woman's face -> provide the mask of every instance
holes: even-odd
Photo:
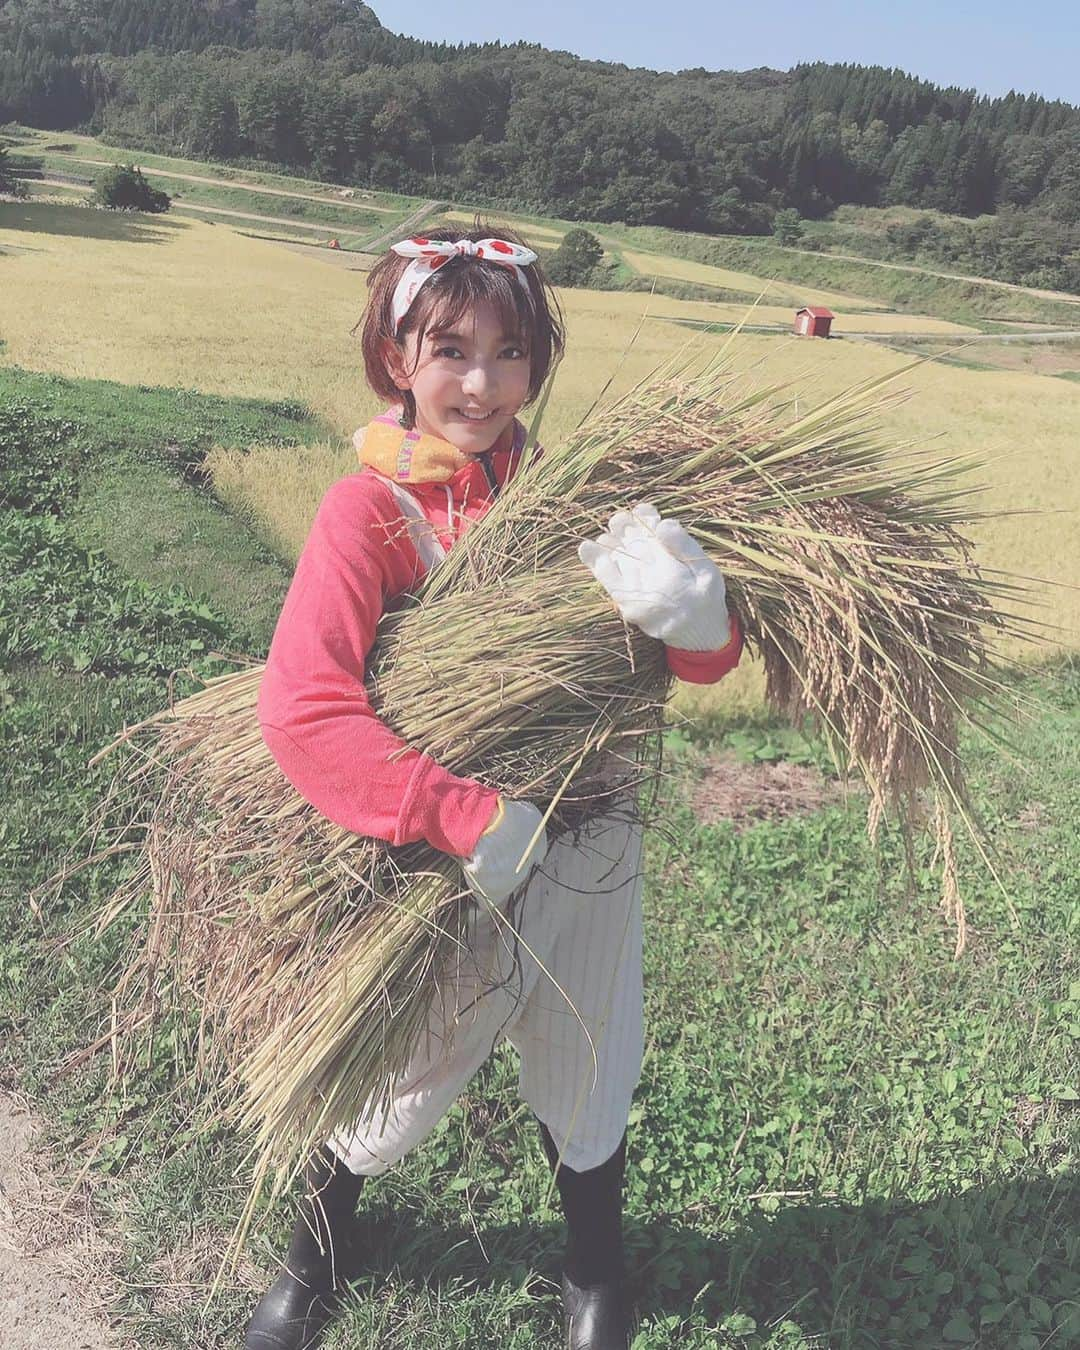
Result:
[[[485,304],[454,324],[452,332],[429,328],[418,350],[416,333],[407,334],[403,351],[395,347],[391,357],[391,370],[398,388],[411,391],[416,405],[416,423],[418,430],[444,439],[466,454],[479,455],[496,445],[527,397],[531,373],[529,355],[519,335],[506,333],[495,310]]]

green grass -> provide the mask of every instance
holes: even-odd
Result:
[[[393,217],[340,203],[333,200],[317,201],[262,191],[254,192],[240,186],[203,184],[162,175],[153,175],[153,186],[168,193],[181,206],[188,204],[213,206],[257,216],[287,217],[316,226],[342,229],[366,236],[392,223]],[[99,171],[92,165],[50,156],[51,167],[66,174],[94,179]]]
[[[779,246],[769,239],[731,236],[708,236],[653,227],[629,227],[618,225],[589,225],[593,229],[638,250],[656,252],[808,286],[844,291],[883,302],[898,311],[926,314],[966,324],[981,319],[1005,322],[1034,321],[1076,327],[1080,308],[1067,302],[1044,299],[987,283],[944,278],[928,272],[899,270]]]
[[[59,167],[58,161],[76,156],[120,163],[136,162],[142,166],[181,173],[192,173],[263,185],[268,187],[324,195],[332,202],[335,185],[278,171],[263,165],[229,164],[192,159],[115,145],[73,133],[56,133],[27,128],[16,128],[7,132],[17,153],[23,156],[40,157],[46,165]],[[358,198],[405,214],[420,205],[421,199],[379,190],[357,189]],[[79,172],[92,175],[95,167],[84,164]]]
[[[10,621],[19,625],[19,646],[9,637],[8,655],[42,654],[45,639],[28,636],[48,619],[49,607],[28,608],[29,597],[50,597],[57,588],[60,569],[70,573],[69,588],[88,591],[77,622],[68,622],[62,642],[86,640],[74,664],[83,669],[94,668],[92,630],[107,647],[111,621],[102,608],[131,583],[164,596],[172,592],[212,606],[224,624],[249,641],[268,641],[289,577],[284,565],[201,486],[201,461],[212,445],[289,444],[315,439],[326,432],[297,404],[222,399],[169,389],[133,389],[103,381],[72,381],[0,367],[0,442],[5,458],[3,495],[12,585],[22,589],[23,613],[12,613]],[[106,576],[99,603],[82,579],[96,570]],[[143,626],[159,643],[168,637],[168,624]]]
[[[822,762],[821,748],[763,718],[672,733],[662,814],[648,850],[647,1059],[632,1118],[627,1203],[629,1248],[641,1324],[635,1350],[717,1346],[1044,1350],[1080,1345],[1077,1043],[1080,1038],[1075,782],[1080,771],[1080,667],[1064,663],[1028,678],[1043,710],[1014,731],[1021,770],[983,743],[967,747],[976,803],[995,844],[1019,923],[965,846],[960,864],[973,932],[969,954],[954,963],[926,847],[920,845],[909,883],[896,839],[870,849],[858,801],[744,830],[697,819],[692,797],[725,748],[746,759]],[[72,1175],[89,1159],[96,1212],[114,1241],[116,1310],[126,1331],[143,1350],[232,1346],[285,1238],[287,1214],[273,1214],[253,1241],[240,1274],[203,1307],[224,1238],[243,1201],[242,1141],[222,1131],[193,1139],[177,1134],[193,1105],[180,1065],[191,1062],[192,1028],[165,1025],[144,1071],[123,1094],[109,1089],[100,1059],[55,1073],[107,1023],[107,984],[126,934],[93,940],[86,926],[123,860],[80,874],[60,893],[39,891],[40,919],[25,899],[75,845],[109,770],[86,771],[86,759],[123,723],[160,704],[175,664],[203,666],[213,645],[264,647],[284,575],[238,520],[227,517],[200,486],[199,463],[207,445],[315,435],[300,409],[0,371],[4,581],[24,588],[0,616],[0,751],[0,1065],[44,1105],[51,1139]],[[330,1347],[524,1349],[556,1343],[559,1218],[545,1202],[547,1176],[534,1126],[517,1098],[513,1054],[500,1049],[422,1149],[363,1193],[369,1268]]]
[[[74,202],[86,201],[89,189],[70,185],[52,184],[47,185],[33,180],[26,180],[25,183],[31,200],[46,198]]]

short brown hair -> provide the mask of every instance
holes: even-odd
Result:
[[[384,357],[387,340],[401,346],[410,333],[416,332],[418,347],[433,324],[449,329],[466,314],[483,304],[491,305],[508,331],[519,334],[530,361],[530,379],[526,404],[536,399],[550,371],[562,355],[564,344],[563,320],[558,301],[538,261],[522,269],[529,285],[526,293],[511,270],[467,255],[451,259],[423,284],[396,333],[393,326],[392,299],[398,282],[410,260],[389,251],[369,273],[368,302],[359,328],[366,376],[372,390],[389,401],[402,401],[409,427],[415,422],[415,403],[411,392],[397,388]],[[509,228],[485,222],[477,215],[471,230],[440,227],[425,231],[425,239],[479,241],[492,236],[525,245],[521,236]]]

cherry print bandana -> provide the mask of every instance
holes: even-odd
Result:
[[[432,240],[422,237],[414,237],[392,245],[392,252],[411,259],[396,287],[392,300],[392,316],[395,333],[423,284],[442,266],[451,259],[459,256],[474,257],[503,266],[513,271],[522,287],[528,290],[528,283],[522,268],[535,262],[538,256],[534,251],[516,243],[493,238],[476,241],[465,239],[456,241]]]

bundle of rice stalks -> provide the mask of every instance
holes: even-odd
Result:
[[[680,519],[722,567],[749,643],[764,660],[771,703],[795,720],[812,716],[828,737],[840,769],[860,775],[869,789],[871,829],[887,810],[913,822],[928,788],[945,851],[946,891],[956,906],[948,821],[967,814],[958,729],[1002,702],[990,646],[996,635],[1026,627],[1006,612],[1011,586],[979,574],[959,527],[974,519],[956,475],[969,466],[889,439],[878,416],[893,397],[875,380],[799,417],[782,390],[753,389],[720,360],[698,370],[667,370],[594,417],[517,479],[428,580],[414,603],[384,619],[369,665],[372,703],[393,730],[450,769],[540,805],[556,837],[609,805],[615,776],[640,787],[656,780],[658,736],[669,682],[662,645],[626,627],[577,557],[578,541],[603,529],[612,511],[644,499]],[[394,850],[331,825],[295,793],[265,749],[255,719],[259,667],[220,678],[126,736],[143,756],[131,772],[150,801],[141,868],[111,905],[110,918],[151,896],[149,919],[117,998],[128,1007],[175,989],[194,998],[239,1087],[232,1109],[254,1139],[257,1183],[271,1171],[278,1179],[366,1102],[380,1104],[416,1042],[442,967],[462,935],[463,904],[459,864],[422,844]]]

